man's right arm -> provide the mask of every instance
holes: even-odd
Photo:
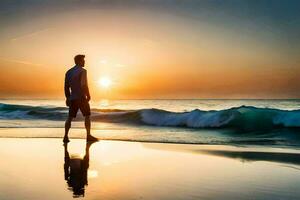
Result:
[[[65,96],[67,100],[69,99],[70,95],[70,88],[69,90],[70,87],[69,82],[67,78],[67,74],[65,77],[64,88]]]
[[[81,82],[81,86],[88,101],[89,101],[91,97],[90,96],[88,85],[87,77],[87,73],[85,69],[82,73]]]

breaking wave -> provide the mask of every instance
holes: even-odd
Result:
[[[92,120],[100,122],[123,123],[131,123],[137,125],[166,126],[175,127],[200,128],[229,128],[250,131],[270,130],[277,128],[300,128],[300,110],[294,110],[290,111],[284,110],[265,108],[260,108],[248,106],[243,106],[222,110],[205,111],[197,109],[189,112],[173,112],[157,109],[124,110],[110,109],[92,109]],[[33,120],[37,119],[61,121],[67,117],[67,109],[63,107],[32,106],[7,104],[0,104],[0,119],[11,120],[19,119],[24,120]]]

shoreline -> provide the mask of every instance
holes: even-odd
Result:
[[[91,134],[100,139],[101,140],[115,141],[134,142],[150,143],[167,144],[206,145],[235,146],[239,147],[276,148],[300,150],[300,147],[298,143],[284,143],[286,142],[281,143],[281,139],[277,138],[274,142],[272,138],[249,138],[241,136],[235,136],[231,138],[225,132],[222,137],[215,136],[216,140],[212,140],[202,141],[198,139],[192,142],[186,141],[185,142],[185,138],[177,138],[176,136],[172,139],[172,132],[162,132],[163,135],[160,135],[160,129],[154,130],[155,132],[147,130],[130,128],[121,126],[120,127],[116,127],[105,124],[100,124],[102,125],[101,129],[91,129]],[[64,128],[60,127],[49,128],[31,127],[14,127],[10,128],[0,128],[0,138],[37,138],[62,139],[64,135]],[[85,139],[85,129],[80,127],[75,127],[70,129],[69,138],[72,139]],[[208,137],[213,136],[215,133],[219,134],[218,131],[204,130],[197,133],[198,134],[193,133],[191,134]],[[162,138],[159,136],[168,136],[168,138]],[[149,134],[153,134],[153,137],[149,137]],[[180,133],[185,133],[183,129]],[[166,129],[161,130],[165,131]],[[158,137],[157,139],[154,137]]]
[[[254,140],[248,139],[244,141],[243,140],[230,142],[230,141],[204,142],[195,141],[197,142],[175,141],[170,140],[168,141],[164,141],[152,139],[152,138],[147,140],[143,138],[139,138],[137,134],[137,139],[132,139],[127,137],[125,132],[123,137],[118,134],[115,138],[114,133],[115,131],[120,132],[128,131],[120,129],[112,130],[91,129],[91,134],[96,136],[99,140],[112,141],[137,142],[146,143],[169,144],[192,145],[199,145],[215,146],[213,145],[222,146],[244,147],[263,148],[276,148],[281,149],[300,150],[300,146],[291,144],[287,145],[281,144],[264,143],[269,141],[268,139],[258,142]],[[42,128],[38,127],[34,128],[30,127],[14,127],[12,128],[0,128],[0,138],[15,138],[28,139],[32,138],[49,139],[62,139],[64,135],[64,128],[59,128],[55,127],[53,128]],[[72,139],[85,139],[85,130],[86,129],[82,128],[75,127],[70,129],[69,138]],[[30,132],[30,134],[27,133]]]

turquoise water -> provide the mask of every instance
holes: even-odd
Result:
[[[295,110],[300,109],[300,99],[290,100],[237,100],[223,99],[217,100],[212,99],[210,100],[205,99],[179,100],[173,99],[175,100],[107,100],[91,101],[91,108],[106,109],[112,109],[133,110],[151,108],[163,109],[164,110],[181,112],[182,111],[190,111],[195,109],[206,110],[219,110],[242,106],[252,106],[260,108],[273,108],[285,110]],[[40,106],[57,106],[61,107],[65,106],[64,100],[35,100],[25,99],[21,100],[5,99],[1,99],[0,103],[11,104],[23,105]]]

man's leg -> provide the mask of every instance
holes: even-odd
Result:
[[[65,123],[65,134],[63,142],[64,141],[65,142],[69,142],[68,135],[69,130],[71,127],[72,117],[68,116],[68,117]]]
[[[87,133],[87,141],[91,142],[98,141],[98,139],[90,134],[90,129],[91,125],[90,116],[88,115],[89,116],[85,116],[85,126]]]
[[[87,141],[91,142],[94,141],[98,141],[98,139],[94,137],[90,134],[91,125],[90,114],[91,116],[90,106],[87,100],[82,100],[80,105],[80,109],[82,113],[85,118],[85,126],[87,134]]]
[[[79,108],[78,102],[73,100],[72,99],[69,103],[69,110],[68,117],[65,123],[65,133],[64,140],[62,140],[66,143],[69,142],[68,136],[69,130],[71,127],[71,123],[74,117],[75,119]]]
[[[85,116],[85,126],[87,134],[87,136],[90,136],[90,129],[91,125],[90,116]]]

